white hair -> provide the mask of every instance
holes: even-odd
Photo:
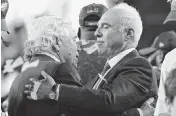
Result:
[[[141,36],[143,28],[142,21],[140,16],[137,10],[133,7],[128,5],[129,4],[123,3],[119,3],[121,4],[118,4],[111,9],[109,10],[113,10],[117,12],[119,12],[117,13],[121,15],[118,15],[117,22],[117,24],[121,24],[120,25],[121,30],[125,31],[123,30],[127,28],[132,28],[134,31],[134,41],[136,46],[137,46]]]
[[[46,52],[50,52],[52,49],[52,48],[57,46],[61,47],[63,43],[64,44],[68,44],[73,43],[70,41],[73,41],[73,36],[75,36],[75,32],[73,29],[70,21],[55,17],[56,16],[43,16],[34,20],[34,21],[32,24],[28,34],[28,39],[25,44],[24,51],[24,56],[25,60],[30,60],[32,56],[36,56],[34,55],[39,54]]]

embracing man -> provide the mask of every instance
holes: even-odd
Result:
[[[25,85],[30,83],[29,78],[33,77],[38,80],[43,80],[42,76],[40,75],[41,71],[45,71],[47,73],[51,75],[56,83],[64,83],[70,85],[77,86],[81,87],[80,79],[81,79],[75,67],[76,67],[78,59],[77,55],[76,34],[73,29],[70,21],[65,20],[58,18],[54,16],[43,16],[34,20],[31,27],[29,32],[28,39],[26,42],[24,49],[24,56],[27,61],[25,65],[23,66],[22,71],[15,79],[12,84],[9,94],[9,101],[8,112],[9,116],[58,116],[65,112],[66,114],[70,113],[69,109],[62,106],[58,105],[56,101],[47,100],[43,100],[35,101],[26,99],[26,95],[24,93]],[[32,94],[33,98],[37,98],[36,94]],[[67,59],[67,63],[65,60],[63,59]]]
[[[44,80],[36,80],[31,77],[32,84],[27,84],[24,92],[28,97],[29,99],[33,99],[32,94],[30,93],[34,93],[38,96],[36,100],[53,100],[57,101],[58,105],[64,105],[70,107],[74,109],[79,109],[76,115],[89,116],[120,116],[126,110],[133,108],[139,108],[148,98],[156,96],[157,90],[157,85],[152,71],[152,67],[150,63],[144,58],[139,55],[136,49],[139,40],[143,29],[141,19],[139,14],[136,9],[124,3],[121,3],[105,12],[101,18],[98,23],[98,27],[95,33],[97,40],[98,50],[99,54],[103,55],[107,57],[107,61],[101,74],[98,74],[97,78],[95,78],[89,82],[89,84],[85,87],[79,87],[61,83],[61,84],[54,82],[51,76],[45,73],[43,74]],[[39,87],[37,83],[41,83]]]

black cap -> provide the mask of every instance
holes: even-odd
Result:
[[[82,8],[80,12],[79,18],[79,22],[80,26],[89,27],[93,27],[97,26],[97,24],[102,15],[107,11],[107,9],[104,5],[100,4],[96,4],[94,3],[89,5],[88,5]]]

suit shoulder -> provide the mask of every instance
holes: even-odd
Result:
[[[146,58],[139,56],[140,57],[136,57],[128,61],[126,64],[134,65],[139,66],[143,66],[152,68],[152,66],[148,60]]]
[[[44,71],[52,76],[54,72],[60,64],[59,62],[53,61],[41,61],[38,60],[28,63],[27,64],[25,67],[25,70],[22,71],[22,75],[24,76],[28,76],[28,77],[40,75],[41,71]]]

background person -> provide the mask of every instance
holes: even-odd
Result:
[[[166,55],[161,67],[161,74],[159,87],[158,96],[157,104],[156,105],[155,116],[158,116],[164,114],[162,115],[170,114],[169,107],[168,109],[168,105],[165,101],[166,97],[165,92],[164,85],[168,75],[171,71],[172,70],[176,67],[176,61],[175,59],[176,55],[175,57],[176,53],[176,48],[174,49]]]
[[[160,71],[161,65],[163,61],[166,54],[175,48],[176,48],[176,33],[173,31],[162,32],[159,36],[158,35],[152,44],[151,47],[141,49],[140,51],[139,49],[139,53],[143,56],[147,57],[148,61],[153,65],[153,68],[155,71],[157,75],[158,73],[157,77],[158,83],[159,85],[160,75]],[[158,70],[159,72],[156,71]]]
[[[96,38],[94,35],[95,31],[97,28],[97,24],[102,15],[107,11],[107,9],[104,5],[100,4],[97,4],[93,3],[82,8],[80,12],[79,19],[79,23],[80,25],[78,34],[79,40],[78,44],[80,47],[78,62],[78,71],[80,75],[82,78],[82,82],[84,85],[89,81],[96,77],[96,75],[102,71],[105,63],[106,61],[107,60],[98,54],[98,50],[96,42]]]
[[[175,111],[176,107],[176,68],[172,70],[169,74],[167,78],[165,83],[165,87],[166,101],[168,105],[169,105],[171,110],[171,114],[168,116],[175,116],[176,114],[176,109]],[[166,114],[165,116],[167,116]]]
[[[16,16],[15,19],[13,19],[9,21],[6,22],[5,18],[7,14],[7,11],[9,11],[9,4],[7,0],[1,0],[1,37],[2,41],[1,46],[1,85],[1,107],[3,111],[7,111],[8,103],[8,99],[7,99],[11,84],[16,76],[18,75],[21,70],[22,65],[24,62],[22,57],[21,57],[23,53],[22,52],[24,42],[27,38],[27,36],[26,27],[23,19]],[[7,27],[8,24],[8,29]]]
[[[166,55],[162,65],[161,68],[161,74],[159,87],[158,96],[158,100],[156,106],[155,114],[153,115],[158,116],[160,114],[167,114],[169,113],[168,106],[165,102],[166,95],[165,97],[165,95],[164,84],[168,74],[174,67],[175,69],[175,56],[176,58],[175,53],[176,49],[174,49]],[[171,10],[168,15],[164,22],[164,23],[167,27],[167,30],[168,28],[170,32],[175,33],[176,33],[175,22],[176,22],[176,15],[174,15],[176,12],[176,7],[175,0],[169,0],[169,1],[171,5]]]

